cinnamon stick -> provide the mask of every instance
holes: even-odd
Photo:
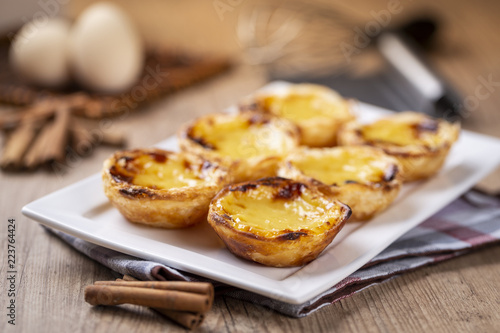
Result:
[[[212,284],[208,283],[200,282],[169,281],[97,281],[93,284],[96,285],[121,286],[131,287],[144,288],[162,290],[173,290],[194,293],[198,294],[207,295],[213,298],[214,291]]]
[[[204,319],[204,315],[200,313],[194,313],[183,311],[179,311],[169,310],[158,308],[151,308],[154,310],[164,316],[184,327],[191,330],[199,327]],[[118,278],[114,281],[117,281],[129,283],[128,281],[140,281],[129,275],[124,275],[122,279]]]
[[[42,121],[48,118],[53,115],[54,109],[54,104],[49,101],[43,101],[21,110],[0,115],[0,128],[5,129],[12,128],[18,126],[21,122],[26,121]]]
[[[22,166],[32,169],[44,162],[43,157],[43,151],[49,143],[50,138],[52,130],[52,125],[49,124],[42,128],[40,132],[37,136],[33,145],[29,149],[23,159]]]
[[[61,104],[56,111],[49,145],[44,151],[44,161],[53,161],[55,160],[60,161],[64,159],[65,155],[65,150],[68,140],[68,131],[70,119],[70,111],[66,104]]]
[[[186,328],[190,329],[194,329],[200,326],[204,319],[204,315],[201,313],[194,313],[178,311],[169,310],[158,308],[154,308],[152,309],[172,320]]]
[[[0,161],[0,165],[2,169],[17,169],[21,167],[22,159],[29,146],[33,140],[39,127],[39,125],[32,121],[22,123],[19,127],[18,126],[15,130],[10,136],[7,141],[4,147],[2,156]]]
[[[184,311],[204,313],[210,309],[212,304],[212,299],[207,295],[197,294],[178,291],[164,290],[158,290],[143,288],[116,286],[93,285],[85,287],[85,301],[93,305],[107,305],[132,304],[178,311]]]
[[[57,106],[56,102],[51,99],[47,100],[43,100],[25,109],[25,111],[23,114],[22,120],[35,120],[44,119],[49,117],[53,115]]]
[[[78,121],[73,117],[70,123],[69,133],[70,137],[71,147],[80,155],[86,155],[91,153],[94,147],[94,144],[91,136],[86,128],[78,123]]]
[[[56,160],[61,161],[64,157],[65,148],[67,143],[68,135],[68,127],[70,119],[70,114],[67,105],[63,104],[59,105],[55,113],[54,120],[43,128],[41,132],[36,139],[34,144],[27,153],[24,159],[24,165],[29,168],[34,168],[43,163]]]

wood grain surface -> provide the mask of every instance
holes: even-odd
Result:
[[[0,174],[1,198],[0,263],[0,332],[179,332],[184,330],[149,310],[131,306],[109,307],[92,307],[84,302],[83,289],[95,281],[116,278],[112,272],[72,249],[57,238],[47,233],[35,222],[21,215],[21,207],[29,202],[99,171],[102,162],[114,149],[101,147],[93,151],[92,156],[74,161],[62,175],[49,172]],[[459,258],[408,273],[382,284],[374,286],[301,319],[288,318],[260,306],[228,298],[217,297],[213,308],[198,331],[203,332],[479,332],[497,332],[500,328],[500,246],[492,246]],[[486,77],[492,75],[494,81],[500,81],[500,42],[499,27],[500,2],[483,0],[469,1],[401,1],[406,9],[393,20],[398,21],[423,11],[438,13],[443,19],[442,47],[432,54],[432,62],[465,96],[474,95],[479,76]],[[228,74],[169,97],[123,119],[112,121],[113,127],[127,132],[131,148],[151,145],[173,134],[180,125],[198,115],[219,111],[265,83],[265,73],[254,67],[240,66]],[[151,1],[150,10],[136,11],[134,15],[151,18],[143,31],[155,30],[154,19],[162,7],[166,11],[190,11],[195,4],[204,9],[203,14],[193,14],[205,29],[212,29],[212,41],[197,37],[195,45],[198,49],[216,49],[226,54],[237,54],[237,46],[228,46],[232,37],[230,18],[221,22],[213,11],[212,2],[187,1],[180,3],[168,1]],[[464,127],[491,135],[500,136],[500,87],[495,87],[488,98],[481,100],[479,105],[464,122]],[[7,324],[7,218],[16,219],[16,326]],[[362,19],[370,19],[370,12],[387,8],[388,1],[350,0],[348,7]],[[84,6],[84,1],[77,1],[72,8],[73,14]],[[186,36],[198,36],[195,28],[191,26],[186,32]],[[133,8],[140,6],[127,0],[126,6]],[[159,40],[162,34],[160,29],[152,39]],[[174,39],[175,33],[171,32],[166,37]],[[498,173],[489,183],[498,180]],[[230,14],[238,13],[236,8]]]

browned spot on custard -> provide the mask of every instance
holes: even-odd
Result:
[[[115,167],[114,165],[110,167],[109,172],[114,181],[118,183],[131,183],[133,179],[133,176],[129,176],[125,175],[117,170],[116,165]]]
[[[235,186],[231,186],[229,189],[229,191],[233,192],[237,191],[241,192],[245,192],[251,189],[254,189],[258,187],[258,185],[253,183],[246,183],[239,185]]]
[[[256,181],[260,183],[259,184],[272,187],[276,187],[280,186],[284,183],[286,183],[290,182],[290,179],[279,177],[266,177],[258,180]]]
[[[191,164],[188,160],[184,159],[183,160],[182,162],[184,169],[189,169],[191,168]]]
[[[302,193],[304,186],[303,184],[299,183],[291,182],[293,183],[288,183],[281,186],[278,191],[273,198],[278,199],[283,199],[292,200],[298,198]]]
[[[194,127],[189,127],[186,132],[186,137],[190,140],[194,142],[207,149],[214,150],[215,148],[215,146],[209,143],[203,139],[204,138],[194,136],[193,130],[194,132]],[[213,121],[210,119],[207,120],[211,126]]]
[[[133,162],[135,159],[134,157],[128,156],[122,156],[117,159],[117,165],[125,170],[129,170],[132,165],[133,167]],[[116,172],[119,172],[117,169]]]
[[[164,154],[159,153],[155,152],[151,152],[147,154],[149,155],[158,163],[165,163],[167,160],[167,156]]]

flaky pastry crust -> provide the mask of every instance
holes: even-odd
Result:
[[[278,172],[279,176],[318,186],[324,193],[348,205],[352,210],[352,215],[349,221],[367,221],[377,214],[385,210],[394,200],[397,196],[401,187],[400,165],[396,159],[385,154],[381,149],[366,146],[352,147],[316,148],[310,149],[304,148],[289,155],[280,166]]]
[[[102,172],[102,177],[105,194],[122,215],[130,221],[156,227],[167,228],[181,228],[190,226],[206,219],[210,201],[221,188],[230,181],[227,169],[195,155],[183,152],[177,153],[154,148],[116,152],[105,161]],[[176,163],[175,175],[161,174],[166,163]],[[170,183],[175,179],[176,175],[180,175],[177,183]],[[168,182],[167,186],[161,187],[162,181]],[[187,170],[184,176],[182,168]],[[190,179],[185,181],[186,176]],[[155,165],[159,169],[154,169]]]
[[[300,132],[300,144],[311,147],[326,147],[335,145],[337,141],[337,133],[341,126],[355,118],[351,110],[351,103],[336,92],[324,86],[304,83],[291,85],[278,91],[270,91],[258,92],[245,100],[240,105],[240,111],[256,111],[270,114],[287,119],[296,125]],[[294,102],[298,105],[296,107],[292,106]]]
[[[237,256],[269,266],[278,267],[301,266],[315,259],[331,242],[344,225],[345,221],[349,218],[351,211],[349,207],[330,197],[326,196],[314,186],[278,177],[273,177],[254,181],[241,183],[228,186],[221,190],[211,202],[208,221],[231,252]]]
[[[297,128],[289,122],[283,119],[259,113],[248,112],[243,114],[231,114],[225,113],[211,114],[200,118],[182,127],[178,133],[179,144],[182,150],[194,153],[216,163],[227,166],[234,181],[238,182],[257,179],[276,175],[278,163],[289,153],[298,147],[299,135]]]
[[[402,179],[407,182],[429,178],[440,170],[454,142],[458,139],[461,126],[457,123],[450,123],[441,119],[435,119],[421,113],[407,111],[395,114],[371,124],[363,124],[356,122],[347,123],[339,132],[338,139],[340,145],[367,145],[380,148],[387,154],[396,158],[400,162]],[[392,127],[397,129],[391,132]]]

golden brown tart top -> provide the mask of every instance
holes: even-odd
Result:
[[[459,124],[451,124],[443,120],[432,118],[421,113],[407,111],[399,113],[389,117],[381,119],[370,124],[361,125],[357,127],[356,132],[360,140],[367,144],[374,145],[385,149],[389,149],[392,153],[403,152],[410,149],[409,153],[414,153],[437,150],[444,146],[449,146],[457,139],[459,131]]]
[[[339,127],[345,123],[354,119],[354,115],[351,112],[351,103],[343,98],[336,92],[326,87],[313,84],[296,84],[278,87],[271,91],[265,91],[258,92],[244,100],[240,105],[240,110],[244,112],[251,110],[273,115],[290,121],[298,127],[300,131],[300,143],[307,146],[318,147],[332,146],[336,144],[336,138]]]
[[[241,232],[250,233],[258,237],[283,237],[288,239],[310,234],[321,234],[347,219],[350,214],[350,209],[339,202],[326,197],[313,186],[283,178],[273,177],[251,182],[231,185],[223,189],[212,201],[215,210],[223,212],[226,219],[218,222],[225,223],[230,223],[233,228]]]
[[[190,141],[207,152],[211,152],[220,156],[227,157],[234,159],[268,156],[283,155],[296,147],[298,139],[297,129],[291,124],[284,120],[273,117],[268,115],[256,113],[234,114],[225,114],[222,113],[205,116],[200,118],[179,133],[181,137]]]
[[[107,166],[110,175],[115,182],[120,183],[125,183],[149,189],[158,190],[166,190],[174,188],[191,187],[214,184],[218,183],[224,175],[225,172],[218,166],[197,156],[186,153],[176,153],[159,149],[152,148],[146,149],[117,152],[114,156],[114,161]]]
[[[295,170],[305,176],[319,181],[325,184],[338,186],[351,183],[374,184],[389,182],[395,178],[398,170],[398,162],[393,158],[383,153],[383,151],[373,147],[355,146],[347,147],[322,148],[308,149],[301,149],[290,155],[285,159],[288,169]]]
[[[324,86],[312,84],[296,84],[277,91],[257,93],[252,100],[256,105],[243,105],[243,109],[252,109],[252,107],[298,123],[315,118],[322,118],[326,119],[333,118],[344,119],[352,119],[349,103],[336,92]]]

